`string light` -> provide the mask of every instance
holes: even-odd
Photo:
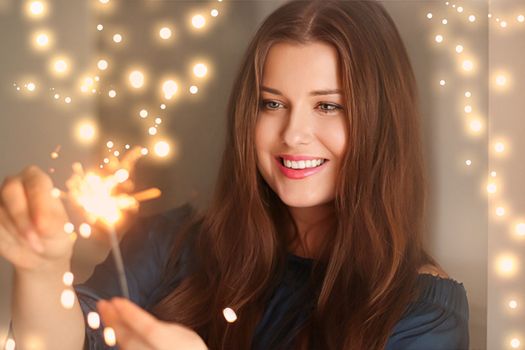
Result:
[[[219,13],[217,9],[212,9],[210,12],[211,16],[213,17],[217,17]]]
[[[462,45],[457,45],[455,49],[458,54],[463,52],[464,49]]]
[[[154,147],[154,151],[156,155],[162,158],[166,157],[170,152],[170,148],[169,144],[165,141],[159,141],[155,143]]]
[[[148,130],[149,135],[153,135],[152,136],[157,134],[157,128],[153,127],[150,127]]]
[[[168,80],[163,83],[162,88],[164,95],[165,98],[169,100],[170,99],[176,94],[178,90],[178,86],[176,82],[173,80]]]
[[[435,36],[435,40],[438,44],[439,43],[443,42],[444,39],[442,35],[439,34]]]
[[[87,322],[89,327],[94,330],[99,329],[100,325],[100,317],[98,313],[92,311],[88,313],[87,318]]]
[[[74,232],[74,225],[72,223],[68,222],[69,223],[64,224],[64,229],[65,233],[70,234]]]
[[[172,33],[171,29],[167,27],[164,27],[160,29],[159,34],[160,38],[164,40],[171,38],[172,34]]]
[[[433,15],[433,14],[429,12],[429,14],[428,12],[426,16],[428,19],[432,19]]]
[[[200,29],[204,27],[206,22],[205,18],[201,15],[196,15],[192,17],[192,24],[194,28]]]
[[[130,83],[133,88],[138,89],[143,87],[145,82],[145,78],[144,73],[138,70],[133,70],[129,75],[129,79]]]
[[[198,91],[198,87],[194,85],[190,86],[189,90],[191,94],[196,94]]]
[[[90,225],[86,223],[82,223],[79,227],[79,233],[82,237],[87,239],[88,238],[91,236],[91,227]]]
[[[74,276],[73,273],[69,272],[65,272],[63,276],[63,283],[67,286],[72,286],[74,280]]]
[[[115,98],[117,95],[116,91],[112,89],[113,90],[109,90],[108,95],[111,98]]]
[[[231,308],[227,307],[228,308],[223,309],[223,315],[227,322],[232,323],[236,321],[237,320],[237,316],[235,312]]]
[[[146,109],[142,109],[141,111],[140,109],[139,115],[142,119],[143,117],[143,119],[148,117],[148,111]]]
[[[5,350],[15,350],[16,346],[15,340],[11,338],[8,338],[5,344]]]
[[[75,292],[74,292],[70,289],[66,289],[62,292],[61,297],[61,303],[64,308],[68,309],[72,309],[74,305],[75,301]]]
[[[123,39],[122,35],[118,33],[117,33],[113,35],[113,38],[112,38],[115,43],[121,43]]]
[[[193,68],[193,73],[198,77],[204,77],[207,73],[207,67],[206,65],[202,63],[197,63]]]
[[[106,345],[111,346],[115,346],[116,344],[116,337],[114,329],[110,327],[105,327],[103,332],[104,338]]]

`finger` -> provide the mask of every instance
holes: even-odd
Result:
[[[144,342],[151,346],[149,339],[155,339],[161,327],[161,323],[154,317],[133,303],[126,299],[122,298],[113,298],[111,302],[120,313],[122,322],[129,328],[141,336]]]
[[[42,234],[46,234],[55,233],[65,223],[67,216],[61,200],[52,196],[53,183],[47,174],[37,167],[31,167],[26,170],[23,182],[27,197],[31,198],[29,205],[29,212],[36,229]]]
[[[15,227],[17,232],[28,240],[31,245],[36,251],[41,252],[43,251],[43,247],[36,233],[31,220],[28,208],[28,203],[23,183],[19,177],[9,177],[4,180],[0,194],[4,207],[9,218]]]
[[[151,350],[151,348],[140,338],[142,337],[129,329],[127,325],[122,322],[122,317],[112,303],[105,301],[101,301],[97,303],[97,307],[102,318],[104,324],[114,329],[117,342],[121,349],[126,350]]]

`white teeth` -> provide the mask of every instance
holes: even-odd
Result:
[[[317,167],[324,163],[326,161],[323,159],[318,159],[314,160],[309,160],[303,161],[305,160],[297,161],[283,160],[284,165],[288,168],[296,169],[313,168]]]

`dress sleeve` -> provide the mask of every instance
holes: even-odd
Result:
[[[187,203],[164,213],[138,219],[136,223],[125,233],[119,245],[122,254],[129,291],[130,300],[144,308],[150,304],[152,297],[161,283],[162,273],[169,256],[174,236],[186,218],[190,215],[192,209],[191,204]],[[118,281],[118,276],[111,251],[104,261],[95,267],[92,275],[83,283],[74,286],[84,316],[86,328],[84,350],[116,349],[106,345],[103,338],[103,325],[96,330],[91,329],[87,324],[87,316],[89,312],[96,311],[96,303],[100,300],[122,295]]]
[[[394,328],[385,349],[390,350],[461,350],[469,348],[469,331],[468,327],[469,315],[469,310],[466,292],[463,284],[451,279],[447,279],[427,274],[421,274],[419,278],[423,291],[418,301],[411,304],[404,316]]]

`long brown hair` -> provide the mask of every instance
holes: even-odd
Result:
[[[377,1],[317,1],[292,1],[283,5],[266,18],[247,49],[231,93],[228,106],[226,142],[215,191],[207,210],[193,216],[179,236],[166,271],[166,280],[181,268],[182,244],[192,231],[192,259],[187,275],[151,310],[157,317],[186,325],[202,334],[211,349],[249,349],[255,329],[270,295],[282,274],[288,242],[281,229],[291,224],[297,236],[297,229],[286,206],[266,183],[257,170],[254,133],[259,107],[263,63],[272,44],[282,41],[301,44],[320,41],[333,45],[337,49],[347,114],[348,145],[337,180],[334,204],[336,219],[327,232],[320,259],[315,264],[311,279],[316,294],[311,314],[297,339],[304,337],[312,349],[383,349],[392,330],[412,300],[417,297],[417,269],[426,263],[437,264],[425,250],[422,242],[427,185],[420,138],[420,118],[415,78],[407,53],[393,20]],[[237,311],[238,321],[231,324],[225,321],[221,311],[227,306]],[[285,346],[276,341],[272,349]]]

